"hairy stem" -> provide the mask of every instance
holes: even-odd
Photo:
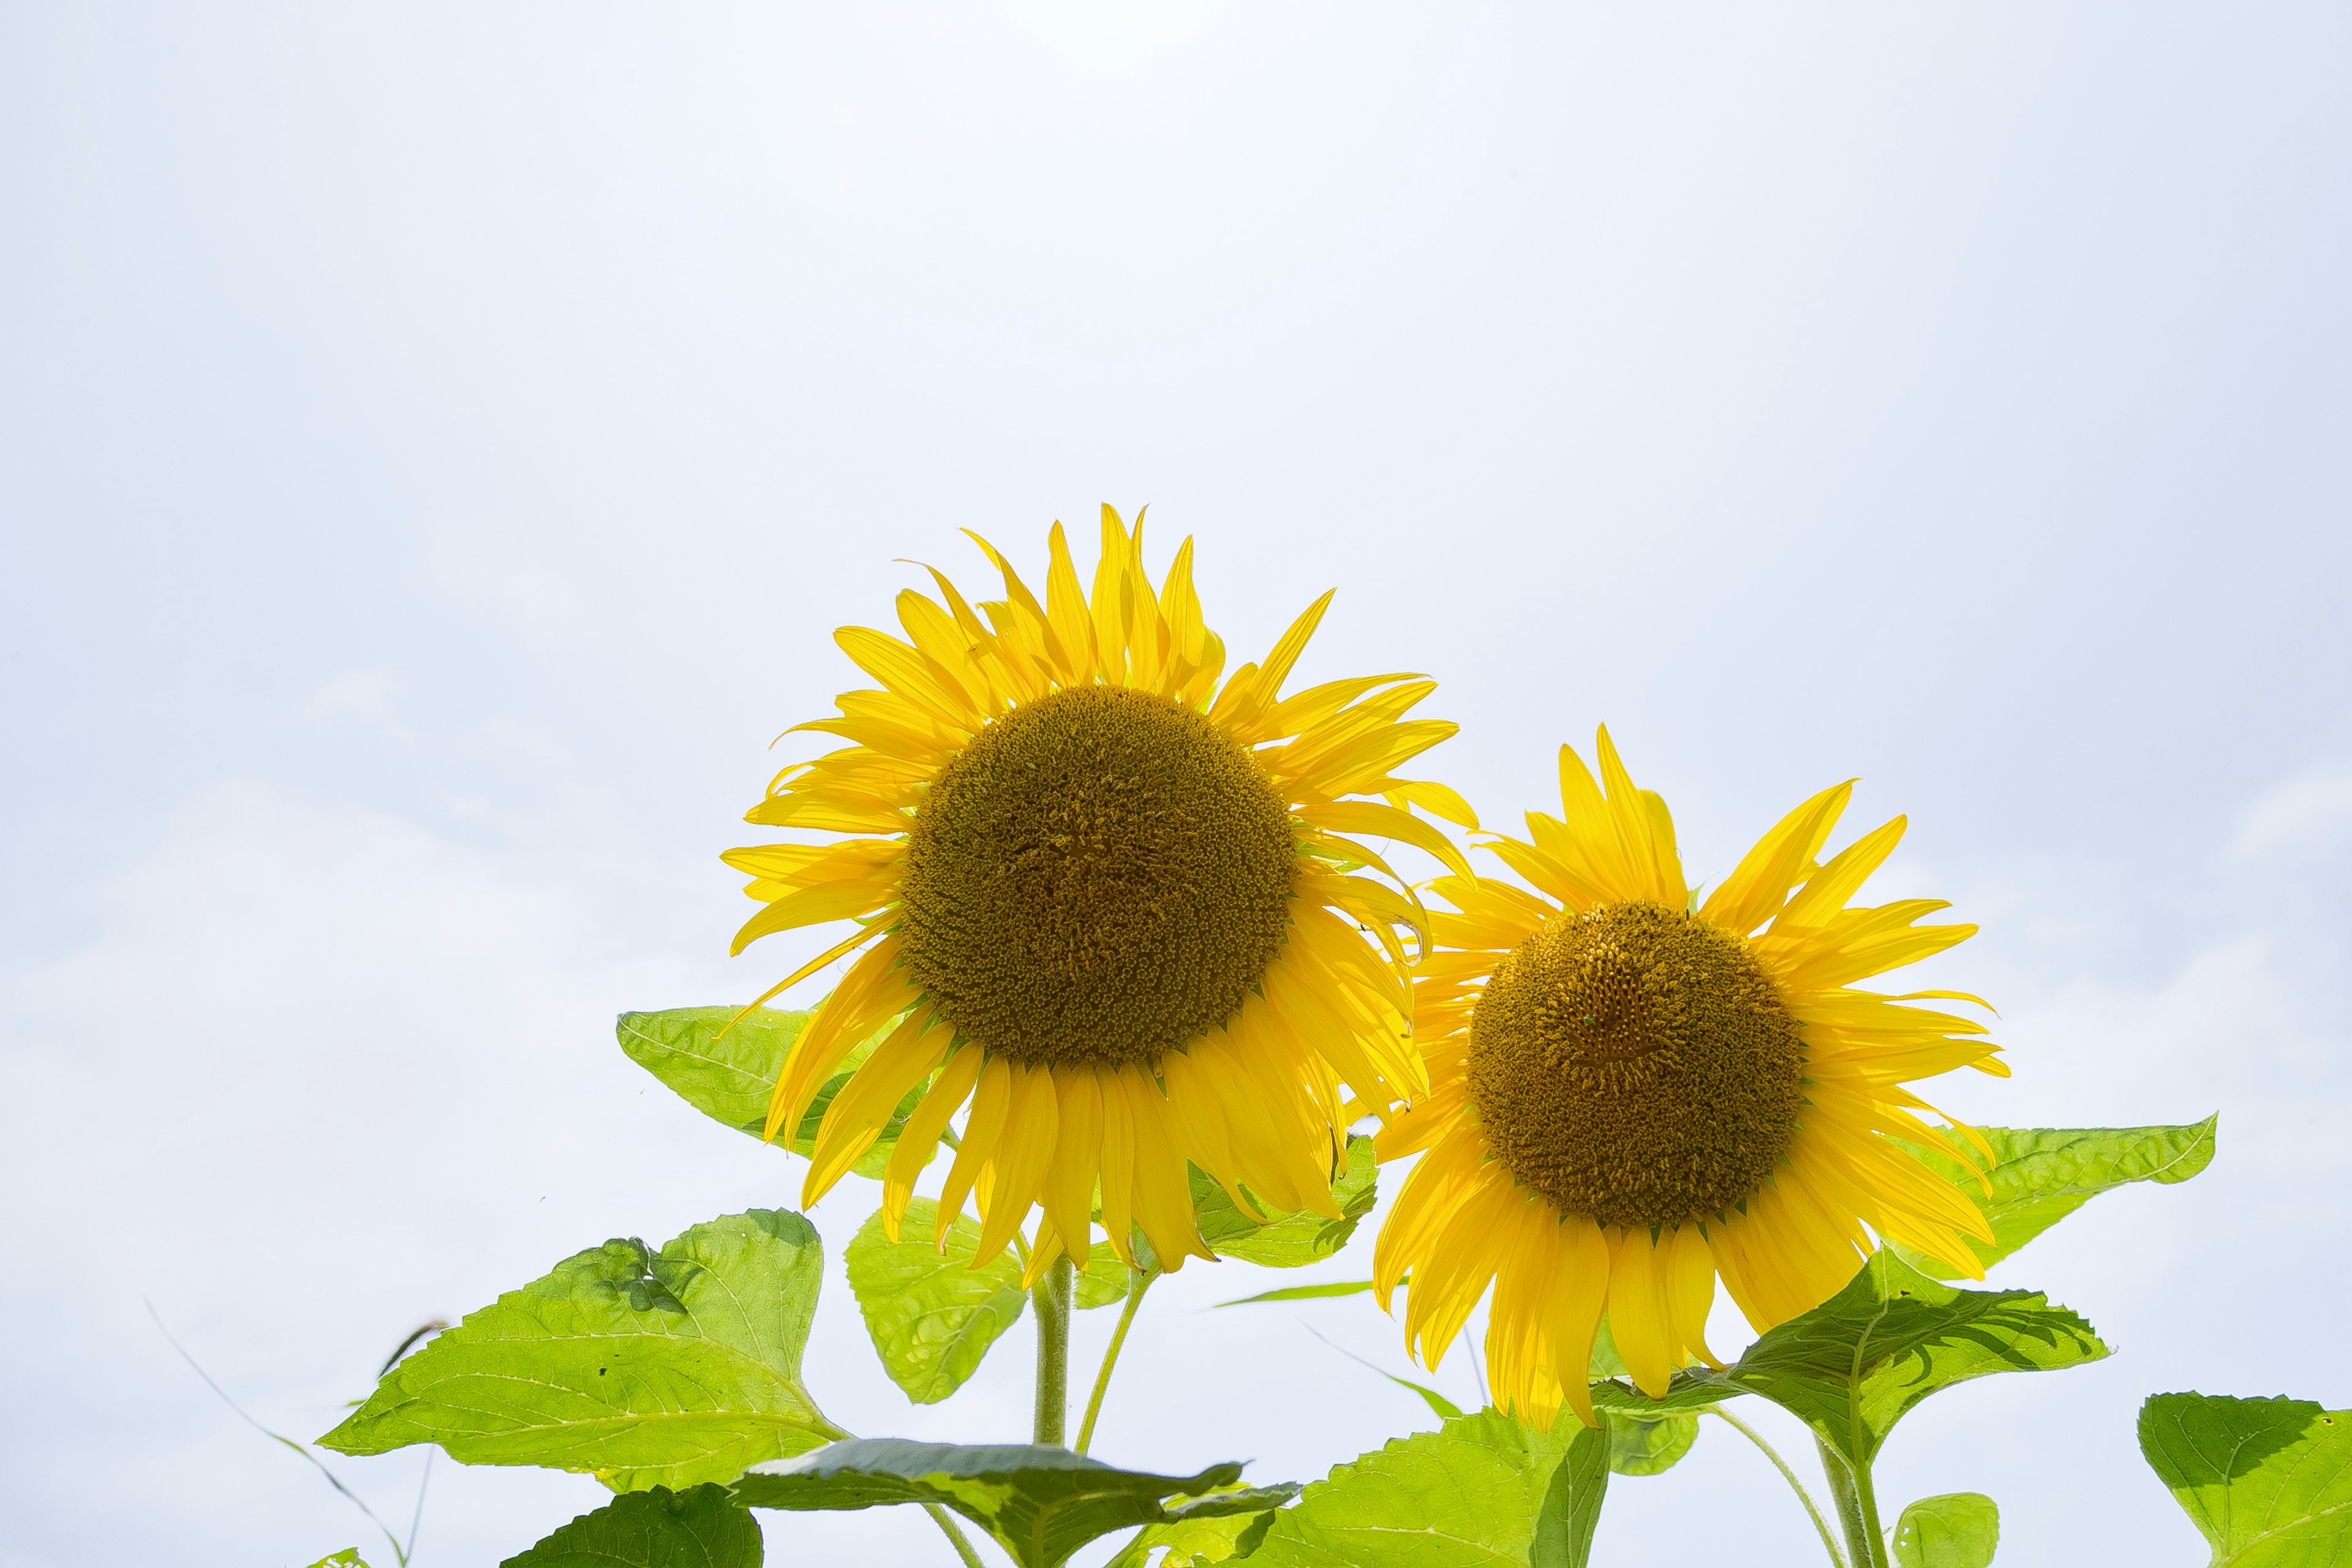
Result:
[[[1717,1416],[1735,1428],[1763,1452],[1797,1495],[1820,1536],[1824,1548],[1835,1568],[1847,1568],[1846,1562],[1824,1518],[1801,1479],[1763,1436],[1717,1405],[1708,1407],[1706,1413]]]
[[[985,1565],[956,1522],[944,1509],[936,1504],[923,1503],[922,1507],[947,1537],[966,1568],[985,1568]]]
[[[1116,1362],[1146,1291],[1158,1275],[1154,1270],[1136,1269],[1131,1272],[1129,1287],[1121,1312],[1101,1362],[1079,1429],[1075,1450],[1079,1456],[1087,1453]]]
[[[1074,1289],[1074,1266],[1066,1252],[1050,1264],[1031,1291],[1037,1324],[1038,1348],[1034,1414],[1034,1442],[1044,1446],[1066,1445],[1069,1331]]]
[[[1867,1466],[1852,1467],[1832,1448],[1816,1438],[1817,1447],[1847,1541],[1847,1548],[1853,1568],[1887,1568],[1885,1550],[1879,1525],[1874,1496]]]

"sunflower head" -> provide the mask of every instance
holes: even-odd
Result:
[[[1875,1236],[1900,1242],[1981,1277],[1964,1237],[1990,1237],[1979,1210],[1897,1142],[1942,1142],[1906,1083],[1964,1066],[2006,1077],[1979,1023],[1905,1003],[1968,995],[1931,992],[1888,997],[1851,984],[1953,946],[1975,927],[1918,925],[1942,900],[1850,908],[1849,900],[1902,837],[1901,817],[1819,861],[1852,785],[1826,789],[1784,817],[1702,903],[1686,886],[1664,802],[1633,784],[1604,729],[1598,737],[1599,780],[1570,748],[1561,749],[1561,815],[1529,814],[1528,839],[1496,836],[1486,846],[1527,884],[1452,876],[1431,885],[1453,909],[1432,916],[1436,944],[1416,967],[1416,1019],[1433,1084],[1429,1099],[1388,1116],[1377,1147],[1384,1161],[1423,1153],[1381,1230],[1374,1274],[1384,1300],[1410,1270],[1406,1338],[1433,1366],[1490,1285],[1496,1292],[1486,1352],[1497,1399],[1547,1424],[1564,1402],[1592,1421],[1584,1371],[1602,1313],[1637,1384],[1659,1396],[1675,1366],[1712,1358],[1703,1334],[1717,1277],[1759,1330],[1806,1310],[1846,1284]]]
[[[825,1110],[803,1199],[812,1203],[856,1160],[910,1092],[921,1096],[885,1175],[884,1221],[895,1236],[917,1175],[952,1116],[970,1107],[939,1207],[939,1238],[970,1198],[982,1215],[978,1263],[994,1258],[1042,1207],[1032,1275],[1066,1249],[1084,1268],[1095,1212],[1116,1255],[1129,1259],[1131,1224],[1168,1267],[1206,1251],[1192,1221],[1187,1163],[1211,1173],[1253,1213],[1244,1187],[1281,1208],[1336,1213],[1328,1188],[1352,1098],[1386,1109],[1426,1092],[1425,1068],[1406,1040],[1410,996],[1400,931],[1423,919],[1378,856],[1349,835],[1402,839],[1469,873],[1457,849],[1412,808],[1476,826],[1458,795],[1392,772],[1455,728],[1406,716],[1434,687],[1408,673],[1339,679],[1285,697],[1281,689],[1331,596],[1310,605],[1263,660],[1231,672],[1192,589],[1190,540],[1158,584],[1143,567],[1141,531],[1104,509],[1101,558],[1087,592],[1056,524],[1042,600],[986,541],[1004,596],[973,605],[935,570],[938,596],[899,595],[901,637],[850,626],[836,641],[879,686],[842,695],[836,715],[798,725],[852,743],[779,773],[750,821],[844,837],[730,851],[762,908],[737,936],[736,951],[766,933],[848,919],[858,928],[768,994],[855,952],[856,960],[803,1028],[775,1087],[768,1131],[799,1124],[817,1089],[861,1041],[887,1031]]]

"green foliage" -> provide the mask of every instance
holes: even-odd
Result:
[[[699,1111],[755,1139],[761,1139],[772,1092],[791,1047],[810,1014],[755,1008],[747,1013],[731,1006],[707,1006],[623,1014],[615,1029],[623,1050]],[[818,1127],[832,1100],[888,1029],[860,1044],[818,1090],[789,1142],[792,1151],[805,1157],[812,1153]],[[891,1156],[905,1121],[920,1099],[919,1088],[904,1098],[880,1136],[852,1167],[855,1173],[878,1180]]]
[[[1323,1260],[1342,1248],[1377,1199],[1372,1148],[1370,1139],[1350,1139],[1347,1168],[1333,1184],[1332,1194],[1344,1217],[1335,1221],[1307,1211],[1284,1215],[1249,1194],[1254,1207],[1270,1221],[1262,1226],[1241,1212],[1226,1191],[1213,1178],[1193,1166],[1189,1172],[1196,1219],[1203,1240],[1219,1255],[1274,1268],[1299,1267]]]
[[[1654,1477],[1671,1468],[1687,1454],[1697,1437],[1698,1417],[1689,1415],[1670,1415],[1651,1418],[1612,1412],[1601,1414],[1609,1446],[1608,1463],[1612,1473],[1632,1477]]]
[[[615,1240],[567,1259],[547,1276],[470,1315],[391,1369],[371,1397],[320,1443],[347,1455],[376,1454],[417,1442],[436,1442],[459,1462],[542,1466],[593,1473],[618,1491],[730,1479],[749,1464],[809,1450],[834,1434],[802,1384],[800,1364],[822,1278],[821,1242],[807,1220],[791,1211],[754,1210],[693,1227],[656,1253],[635,1239]]]
[[[2236,1398],[2182,1393],[2152,1396],[2142,1406],[2137,1429],[2143,1455],[2210,1544],[2212,1568],[2334,1568],[2352,1548],[2352,1411],[2329,1412],[2315,1402],[2284,1398]]]
[[[1888,1536],[1894,1568],[1987,1568],[1993,1559],[1999,1540],[1999,1510],[1991,1499],[1977,1493],[1951,1493],[1922,1499],[1907,1506]]]
[[[1987,1173],[1990,1194],[1979,1184],[1974,1172],[1949,1150],[1907,1144],[1978,1203],[1992,1226],[1994,1242],[1969,1242],[1986,1268],[2009,1256],[2101,1193],[2137,1181],[2177,1184],[2202,1172],[2214,1155],[2218,1115],[2198,1123],[2120,1129],[1979,1129],[1993,1148],[1995,1163]],[[1898,1247],[1904,1259],[1932,1278],[1948,1280],[1962,1277],[1942,1262]],[[1948,1128],[1944,1133],[1950,1146],[1980,1162],[1983,1153],[1963,1134]]]
[[[356,1548],[349,1548],[331,1554],[319,1560],[308,1568],[369,1568],[360,1556]]]
[[[1748,1390],[1727,1380],[1727,1374],[1700,1368],[1675,1373],[1665,1397],[1654,1400],[1641,1393],[1628,1381],[1614,1378],[1595,1380],[1590,1386],[1590,1396],[1597,1413],[1617,1412],[1645,1420],[1669,1414],[1693,1414],[1738,1396]]]
[[[1565,1412],[1553,1433],[1538,1432],[1496,1410],[1448,1420],[1439,1432],[1416,1434],[1336,1468],[1327,1480],[1307,1486],[1297,1507],[1278,1512],[1249,1562],[1271,1568],[1458,1568],[1472,1564],[1527,1563],[1533,1568],[1585,1568],[1608,1480],[1608,1439]]]
[[[852,1439],[794,1459],[758,1466],[737,1480],[732,1495],[745,1506],[805,1510],[845,1510],[907,1502],[930,1503],[952,1510],[986,1530],[1024,1568],[1055,1568],[1085,1544],[1108,1532],[1138,1525],[1259,1513],[1288,1499],[1288,1488],[1252,1489],[1204,1496],[1236,1481],[1242,1467],[1234,1462],[1213,1466],[1192,1477],[1174,1477],[1123,1470],[1052,1446],[939,1446],[892,1439]],[[1163,1506],[1163,1499],[1192,1498],[1190,1505]]]
[[[1964,1381],[1998,1373],[2062,1369],[2103,1358],[2111,1352],[2084,1320],[2036,1292],[1958,1290],[1931,1279],[1883,1250],[1870,1258],[1847,1287],[1820,1307],[1766,1331],[1734,1365],[1721,1371],[1677,1374],[1675,1385],[1711,1384],[1759,1394],[1796,1415],[1851,1465],[1868,1466],[1900,1417],[1929,1395]]]
[[[1103,1247],[1097,1246],[1093,1250],[1088,1268],[1075,1275],[1073,1280],[1073,1305],[1079,1310],[1092,1310],[1122,1302],[1132,1287],[1133,1274]]]
[[[1200,1568],[1251,1555],[1264,1538],[1276,1515],[1274,1508],[1253,1513],[1235,1513],[1209,1518],[1186,1518],[1142,1527],[1107,1564],[1105,1568],[1144,1568],[1157,1555],[1156,1568]]]
[[[1999,1537],[1999,1510],[1992,1500],[1979,1493],[1961,1493],[1936,1495],[1908,1504],[1886,1536],[1893,1568],[1987,1568],[1994,1557]]]
[[[1301,1300],[1340,1298],[1370,1292],[1374,1283],[1368,1279],[1318,1284],[1285,1288],[1216,1304],[1220,1308],[1248,1304],[1261,1304]]]
[[[760,1568],[764,1557],[761,1531],[750,1514],[730,1501],[724,1488],[708,1483],[679,1493],[662,1488],[624,1495],[604,1508],[577,1518],[521,1553],[505,1560],[499,1568]]]
[[[1018,1320],[1029,1298],[1020,1284],[1020,1266],[1009,1251],[981,1269],[971,1268],[979,1232],[970,1216],[959,1216],[950,1233],[944,1255],[930,1241],[938,1212],[931,1199],[918,1197],[909,1201],[899,1242],[889,1241],[878,1213],[867,1219],[845,1250],[846,1270],[874,1345],[892,1380],[911,1401],[929,1405],[950,1396],[971,1375],[993,1342]]]

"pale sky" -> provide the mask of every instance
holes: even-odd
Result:
[[[0,4],[0,547],[10,765],[0,784],[0,1162],[16,1240],[0,1322],[0,1568],[296,1565],[370,1537],[316,1475],[237,1422],[172,1353],[144,1301],[257,1418],[305,1438],[326,1429],[415,1322],[478,1307],[582,1247],[795,1198],[796,1164],[700,1120],[617,1052],[615,1012],[751,998],[826,936],[724,956],[747,905],[718,859],[774,766],[769,738],[859,684],[831,628],[881,624],[920,559],[981,581],[965,525],[1039,563],[1046,525],[1149,501],[1155,564],[1190,532],[1211,622],[1247,658],[1328,586],[1340,595],[1297,679],[1424,669],[1464,732],[1428,762],[1501,827],[1550,803],[1554,748],[1607,721],[1638,778],[1672,802],[1693,877],[1711,880],[1798,798],[1859,774],[1851,833],[1907,812],[1912,834],[1874,892],[1947,896],[1984,934],[1916,975],[1993,998],[2017,1077],[1950,1085],[1954,1112],[2012,1126],[2222,1120],[2219,1159],[2196,1183],[2107,1197],[1996,1271],[2084,1312],[2121,1353],[2088,1370],[1970,1384],[1906,1421],[1880,1467],[1885,1499],[1977,1489],[2003,1508],[2002,1565],[2198,1562],[2204,1549],[2138,1459],[2131,1423],[2147,1392],[2285,1393],[2352,1406],[2337,1329],[2352,1249],[2344,882],[2352,870],[2352,15],[2338,5],[1429,5],[1045,0],[950,5],[79,5]],[[1306,1479],[1428,1416],[1307,1329],[1403,1373],[1398,1330],[1362,1300],[1212,1315],[1204,1305],[1299,1278],[1190,1268],[1146,1306],[1097,1451],[1160,1469],[1246,1457],[1255,1480]],[[1676,1471],[1612,1490],[1598,1562],[1818,1563],[1811,1530],[1761,1458],[1717,1428]],[[875,1365],[837,1262],[877,1189],[851,1180],[814,1215],[835,1251],[809,1376],[833,1417],[869,1434],[991,1441],[1026,1429],[1026,1324],[950,1405],[909,1407]],[[494,1564],[603,1497],[589,1478],[442,1464],[425,1504],[421,1568]],[[919,1513],[770,1517],[772,1562],[945,1561]],[[420,1454],[335,1464],[387,1516],[407,1517]],[[1311,1278],[1368,1273],[1370,1230]]]

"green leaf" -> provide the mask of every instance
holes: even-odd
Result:
[[[1108,1562],[1104,1568],[1145,1568],[1156,1552],[1160,1552],[1155,1568],[1200,1568],[1251,1555],[1275,1520],[1273,1508],[1261,1512],[1204,1519],[1181,1519],[1171,1522],[1144,1526]]]
[[[1590,1384],[1590,1396],[1597,1413],[1617,1412],[1646,1420],[1671,1414],[1695,1414],[1748,1391],[1725,1380],[1726,1373],[1701,1369],[1675,1372],[1664,1398],[1653,1400],[1623,1379],[1597,1379]]]
[[[2234,1398],[2184,1393],[2153,1395],[2142,1406],[2137,1430],[2143,1455],[2212,1547],[2212,1568],[2333,1568],[2352,1547],[2352,1411],[2327,1412],[2318,1403],[2284,1398]]]
[[[310,1564],[308,1568],[369,1568],[360,1556],[356,1548],[349,1548],[328,1555]]]
[[[1524,1564],[1538,1568],[1585,1568],[1609,1477],[1607,1437],[1564,1412],[1554,1432],[1539,1433],[1494,1409],[1448,1421],[1439,1432],[1415,1434],[1336,1468],[1328,1479],[1307,1486],[1297,1507],[1278,1512],[1249,1562],[1273,1568],[1482,1568],[1487,1564]]]
[[[1648,1477],[1664,1473],[1682,1459],[1695,1444],[1698,1426],[1696,1415],[1674,1414],[1653,1417],[1602,1411],[1601,1417],[1609,1443],[1608,1465],[1612,1473],[1632,1477]]]
[[[1689,1437],[1654,1470],[1620,1470],[1629,1474],[1657,1474],[1678,1460],[1696,1438],[1695,1414],[1739,1394],[1742,1390],[1719,1383],[1705,1372],[1676,1372],[1664,1398],[1654,1401],[1634,1387],[1616,1345],[1610,1321],[1604,1313],[1599,1323],[1589,1362],[1590,1394],[1598,1414],[1616,1412],[1632,1421],[1657,1420],[1674,1413],[1690,1413],[1694,1421]],[[1670,1435],[1657,1441],[1672,1443]],[[1612,1468],[1617,1468],[1612,1447]]]
[[[1360,1280],[1301,1286],[1280,1289],[1213,1305],[1220,1307],[1346,1297],[1370,1292],[1374,1287],[1371,1280]]]
[[[1384,1379],[1416,1394],[1442,1421],[1463,1415],[1461,1408],[1433,1388],[1388,1372],[1369,1360],[1335,1343],[1319,1332],[1310,1328],[1307,1331],[1329,1348]]]
[[[735,1483],[734,1498],[745,1506],[808,1510],[856,1510],[905,1502],[927,1502],[951,1509],[987,1531],[1024,1568],[1056,1568],[1081,1546],[1115,1530],[1170,1521],[1260,1512],[1289,1495],[1286,1489],[1251,1489],[1213,1498],[1200,1495],[1234,1483],[1242,1468],[1237,1462],[1213,1466],[1192,1477],[1174,1477],[1123,1470],[1055,1447],[933,1445],[893,1439],[851,1439],[794,1459],[758,1466]],[[1161,1500],[1174,1495],[1194,1498],[1189,1508],[1165,1509]]]
[[[802,1384],[800,1365],[822,1278],[821,1241],[806,1219],[790,1211],[754,1210],[693,1227],[656,1253],[635,1239],[615,1240],[567,1259],[547,1276],[471,1314],[392,1368],[362,1406],[319,1442],[343,1454],[366,1455],[432,1441],[462,1463],[530,1465],[591,1472],[618,1491],[729,1479],[751,1463],[806,1451],[834,1433]]]
[[[1969,1240],[1980,1264],[1988,1267],[2011,1255],[2095,1196],[2121,1185],[2144,1180],[2168,1184],[2186,1181],[2207,1168],[2215,1152],[2218,1114],[2195,1124],[2116,1129],[1979,1129],[1992,1147],[1995,1162],[1989,1173],[1990,1197],[1969,1167],[1947,1149],[1907,1143],[1925,1162],[1954,1182],[1984,1211],[1995,1235],[1991,1244]],[[1948,1280],[1962,1277],[1943,1263],[1899,1246],[1894,1250],[1929,1277]],[[1957,1129],[1943,1130],[1949,1146],[1980,1161],[1982,1153]]]
[[[1677,1373],[1675,1382],[1712,1383],[1756,1393],[1800,1416],[1821,1439],[1853,1465],[1870,1464],[1896,1422],[1920,1401],[1959,1382],[1998,1373],[2063,1369],[2111,1354],[2083,1319],[2034,1292],[1960,1290],[1935,1282],[1886,1251],[1872,1256],[1846,1288],[1824,1303],[1765,1332],[1734,1365],[1720,1372]]]
[[[707,1006],[621,1014],[616,1031],[623,1050],[698,1110],[755,1139],[761,1139],[772,1092],[790,1048],[809,1013]],[[834,1098],[893,1026],[888,1025],[852,1050],[840,1068],[820,1087],[789,1143],[793,1152],[811,1155],[818,1128]],[[851,1167],[856,1173],[878,1180],[893,1152],[901,1129],[923,1093],[919,1086],[901,1101],[878,1140]]]
[[[1075,1274],[1073,1284],[1073,1305],[1079,1310],[1090,1310],[1123,1302],[1131,1287],[1133,1274],[1103,1247],[1093,1249],[1088,1269]]]
[[[1262,1226],[1240,1211],[1223,1187],[1195,1166],[1189,1170],[1196,1219],[1202,1237],[1217,1255],[1276,1268],[1298,1267],[1322,1260],[1342,1248],[1377,1197],[1370,1139],[1349,1139],[1348,1167],[1333,1184],[1332,1194],[1344,1217],[1335,1221],[1307,1211],[1284,1215],[1249,1194],[1254,1208],[1270,1221]]]
[[[931,1199],[910,1199],[898,1243],[888,1240],[879,1212],[868,1218],[845,1251],[848,1278],[877,1352],[892,1381],[916,1404],[934,1404],[950,1395],[971,1375],[994,1341],[1018,1320],[1029,1298],[1020,1284],[1020,1266],[1009,1250],[983,1268],[971,1268],[980,1230],[970,1215],[959,1216],[950,1230],[944,1256],[931,1241],[937,1207]]]
[[[662,1488],[625,1495],[603,1509],[577,1518],[521,1553],[505,1560],[499,1568],[760,1568],[764,1557],[761,1531],[751,1514],[730,1502],[724,1488],[708,1483],[679,1493]]]
[[[1993,1559],[1999,1540],[1998,1509],[1992,1500],[1978,1493],[1954,1493],[1921,1499],[1905,1509],[1888,1538],[1895,1568],[1987,1568]]]

